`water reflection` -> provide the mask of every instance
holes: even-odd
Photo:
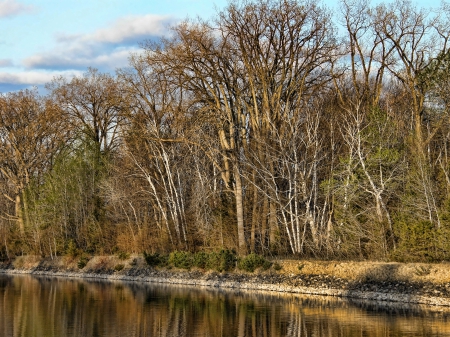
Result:
[[[7,336],[171,336],[349,336],[450,336],[450,315],[448,311],[425,311],[401,305],[382,307],[375,303],[348,301],[325,297],[311,297],[251,292],[235,292],[187,287],[115,282],[106,282],[25,276],[12,276],[0,275],[0,336]]]

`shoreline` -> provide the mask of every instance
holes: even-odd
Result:
[[[135,258],[128,261],[123,261],[123,270],[114,270],[113,265],[117,263],[117,257],[93,257],[85,268],[78,270],[65,257],[55,260],[31,258],[24,262],[18,263],[0,264],[0,274],[12,275],[25,274],[41,276],[135,282],[169,284],[222,289],[266,291],[276,293],[315,295],[383,302],[398,302],[408,304],[445,307],[450,307],[450,280],[442,279],[432,282],[427,275],[417,275],[416,279],[412,278],[406,279],[400,272],[392,273],[392,270],[408,266],[407,264],[380,263],[363,264],[371,268],[372,274],[366,272],[364,277],[342,278],[335,272],[319,269],[334,263],[315,261],[282,261],[283,271],[277,272],[272,270],[252,273],[240,272],[219,273],[214,271],[161,269],[157,269],[146,266],[142,258]],[[338,262],[342,266],[349,267],[358,262]],[[294,263],[298,270],[295,274],[288,266]],[[380,265],[385,273],[380,274]],[[443,269],[448,269],[448,265],[443,265]],[[417,280],[423,278],[422,283]],[[303,268],[298,267],[300,262]],[[316,272],[312,274],[309,269]]]
[[[0,274],[11,275],[25,275],[44,276],[68,278],[91,279],[117,281],[152,283],[190,286],[211,288],[241,290],[254,290],[278,293],[314,295],[363,300],[389,302],[398,302],[408,304],[418,304],[430,306],[450,306],[450,298],[414,295],[391,292],[358,291],[342,289],[303,287],[297,287],[284,284],[278,284],[247,282],[240,282],[204,279],[192,279],[178,278],[175,272],[173,277],[169,278],[149,277],[144,276],[138,277],[123,275],[115,275],[88,273],[64,272],[35,271],[29,270],[6,270],[0,269]]]

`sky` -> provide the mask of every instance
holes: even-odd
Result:
[[[218,11],[226,7],[228,0],[0,0],[0,76],[0,93],[35,87],[41,88],[57,76],[80,76],[91,66],[103,72],[113,72],[118,68],[127,67],[129,54],[141,51],[140,43],[166,35],[169,31],[169,27],[185,19],[200,17],[206,19],[213,17]],[[412,2],[425,7],[440,5],[440,0],[417,0]],[[324,0],[325,4],[331,7],[336,6],[337,0]]]

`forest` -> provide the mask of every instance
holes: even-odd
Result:
[[[194,252],[228,249],[243,255],[254,253],[271,257],[301,257],[327,259],[363,259],[405,261],[441,261],[450,259],[450,27],[450,3],[442,2],[439,8],[421,8],[406,0],[373,4],[368,0],[340,0],[338,10],[332,11],[320,2],[303,0],[235,0],[209,20],[188,19],[172,27],[169,35],[156,41],[141,41],[141,52],[129,55],[129,66],[109,75],[91,67],[81,76],[71,78],[57,77],[45,86],[45,95],[34,89],[0,94],[0,259],[26,254],[54,257],[78,250],[91,254]]]

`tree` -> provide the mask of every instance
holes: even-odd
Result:
[[[301,5],[293,1],[265,1],[233,3],[212,23],[199,22],[194,24],[187,22],[175,27],[173,39],[164,41],[163,45],[147,45],[147,61],[174,84],[179,83],[190,96],[198,114],[215,127],[220,146],[221,161],[216,163],[226,187],[232,190],[235,198],[239,250],[244,254],[247,250],[244,210],[244,158],[254,139],[254,145],[261,144],[282,130],[291,131],[281,125],[283,118],[302,118],[295,114],[305,102],[330,80],[331,76],[328,67],[332,64],[334,43],[328,15],[317,6],[307,3]],[[277,226],[275,202],[270,205],[271,240],[275,241],[274,235]],[[264,163],[264,152],[261,148],[259,160]]]
[[[124,120],[123,113],[127,108],[127,98],[115,78],[108,74],[99,73],[97,69],[89,68],[87,72],[80,77],[74,77],[70,81],[62,77],[56,78],[45,87],[51,91],[51,97],[60,107],[71,128],[73,141],[82,141],[85,139],[94,146],[85,148],[93,152],[96,157],[93,175],[97,188],[92,198],[95,205],[95,217],[98,222],[101,217],[103,205],[100,196],[99,186],[101,174],[104,170],[105,165],[111,158],[119,144],[120,129]]]
[[[15,93],[3,94],[0,99],[0,171],[2,178],[7,180],[7,184],[11,186],[11,194],[4,194],[6,198],[15,204],[15,214],[6,214],[16,220],[22,234],[24,234],[28,215],[28,208],[25,190],[33,178],[39,181],[42,173],[51,168],[51,161],[66,139],[66,129],[65,121],[61,116],[61,109],[52,101],[39,96],[36,91],[25,90]]]
[[[331,70],[336,59],[336,42],[328,13],[318,5],[307,2],[300,4],[295,1],[259,1],[254,3],[233,3],[219,15],[218,23],[224,36],[228,40],[234,55],[238,55],[242,63],[242,83],[246,83],[242,97],[243,111],[247,125],[246,136],[249,141],[244,144],[246,151],[251,151],[257,163],[269,165],[285,151],[290,151],[281,146],[285,139],[290,139],[294,134],[300,138],[308,136],[298,133],[294,128],[309,118],[308,113],[313,97],[321,92],[331,81],[333,76]],[[272,184],[263,185],[280,174],[276,164],[267,170],[258,166],[269,175],[260,179],[263,198],[269,198],[262,204],[269,204],[269,244],[273,249],[277,244],[276,233],[280,232],[277,215],[281,211]],[[256,172],[250,172],[249,179],[254,176]],[[312,223],[312,232],[316,225]]]
[[[375,8],[373,22],[377,35],[384,39],[389,47],[394,51],[392,62],[385,64],[392,76],[398,80],[403,89],[405,96],[409,101],[409,115],[404,116],[410,121],[412,135],[411,162],[412,166],[410,179],[415,181],[411,185],[417,185],[420,189],[417,194],[423,196],[425,214],[429,221],[439,227],[440,225],[439,204],[433,180],[433,159],[430,155],[430,143],[440,128],[443,120],[447,118],[443,113],[441,117],[433,121],[425,104],[425,100],[428,95],[429,85],[434,81],[426,81],[424,74],[432,72],[435,63],[447,52],[449,35],[448,25],[437,15],[431,15],[430,11],[415,7],[411,2],[399,0],[389,5],[380,5]]]
[[[74,77],[69,81],[63,77],[56,78],[45,87],[51,91],[51,96],[60,107],[74,130],[79,134],[83,134],[95,143],[97,148],[98,153],[109,154],[119,145],[118,140],[120,127],[123,120],[123,110],[126,109],[126,97],[114,77],[108,74],[99,73],[97,69],[89,68],[87,72],[80,77]]]

